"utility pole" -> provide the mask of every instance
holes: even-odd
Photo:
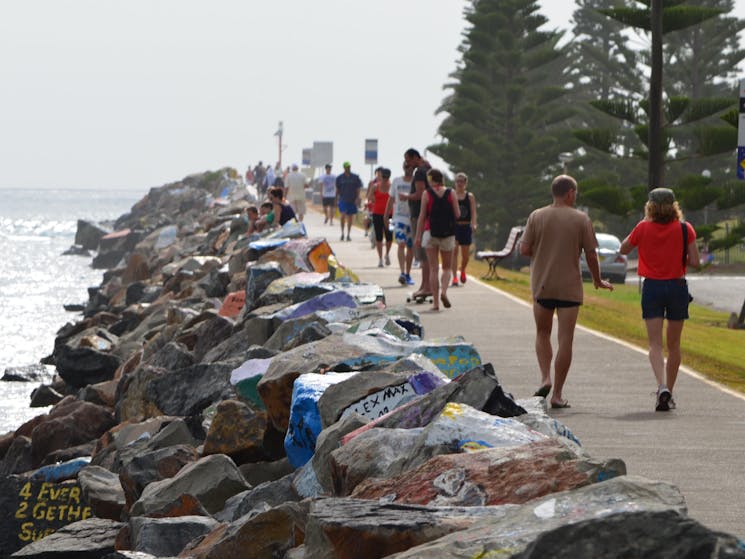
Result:
[[[651,0],[650,16],[651,20],[651,72],[649,96],[649,112],[648,151],[648,190],[665,186],[663,142],[663,117],[662,102],[663,68],[663,0]]]
[[[282,168],[282,145],[283,125],[283,121],[279,121],[278,128],[274,135],[278,137],[278,160],[280,171]]]

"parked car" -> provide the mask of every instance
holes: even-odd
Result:
[[[597,250],[601,277],[607,279],[613,283],[625,283],[628,264],[627,257],[619,253],[621,242],[615,235],[600,233],[595,233],[599,246]],[[584,253],[580,255],[580,264],[582,275],[584,279],[591,279],[591,275],[587,266]]]

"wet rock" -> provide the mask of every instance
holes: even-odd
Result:
[[[94,250],[98,249],[99,243],[101,238],[110,232],[98,225],[89,221],[79,219],[77,222],[77,227],[74,241],[75,245],[78,245],[87,250]]]
[[[197,498],[204,508],[211,514],[215,513],[222,509],[226,500],[236,494],[249,488],[233,461],[225,455],[212,455],[183,467],[173,478],[151,483],[146,486],[140,498],[133,505],[130,512],[131,516],[147,515],[174,501],[181,495],[191,495]]]
[[[63,394],[57,391],[50,385],[41,385],[32,391],[31,398],[30,407],[45,407],[56,404],[64,398]]]
[[[63,557],[71,559],[94,559],[114,551],[114,545],[117,534],[124,524],[116,521],[96,518],[90,518],[66,526],[38,541],[33,542],[14,553],[12,557],[20,557],[28,559],[47,559],[51,557]]]
[[[6,367],[0,381],[31,382],[40,382],[51,379],[52,375],[45,365],[38,364],[32,364],[32,365],[12,367]]]
[[[133,517],[130,521],[130,535],[132,550],[144,552],[159,556],[177,556],[189,542],[210,532],[217,526],[218,522],[210,518],[202,516],[180,516],[172,518],[159,518]]]

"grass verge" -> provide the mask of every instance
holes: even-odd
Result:
[[[690,318],[686,323],[681,341],[682,359],[684,365],[694,369],[710,379],[725,385],[741,393],[745,393],[745,331],[726,328],[728,314],[697,305],[693,302],[689,309]],[[584,304],[579,315],[579,323],[585,326],[643,348],[647,347],[646,329],[641,318],[640,295],[636,286],[628,285],[615,285],[614,291],[594,290],[591,285],[586,283]],[[526,301],[531,301],[529,278],[527,273],[498,268],[500,279],[483,280],[489,284]],[[469,264],[470,273],[481,278],[489,270],[486,263],[472,260]]]

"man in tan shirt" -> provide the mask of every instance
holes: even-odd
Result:
[[[534,301],[533,310],[536,327],[535,349],[541,374],[541,386],[534,395],[547,397],[553,386],[553,393],[550,400],[552,408],[568,408],[570,403],[561,394],[571,365],[573,339],[579,308],[583,301],[583,288],[579,262],[581,250],[585,252],[586,260],[595,288],[614,289],[610,282],[601,279],[596,249],[598,245],[592,223],[586,214],[574,208],[577,195],[577,182],[569,175],[559,175],[552,182],[553,204],[533,211],[529,216],[526,228],[521,240],[520,253],[531,258],[531,290]],[[558,347],[554,364],[554,384],[551,380],[551,363],[553,356],[551,337],[554,311],[558,319]]]

